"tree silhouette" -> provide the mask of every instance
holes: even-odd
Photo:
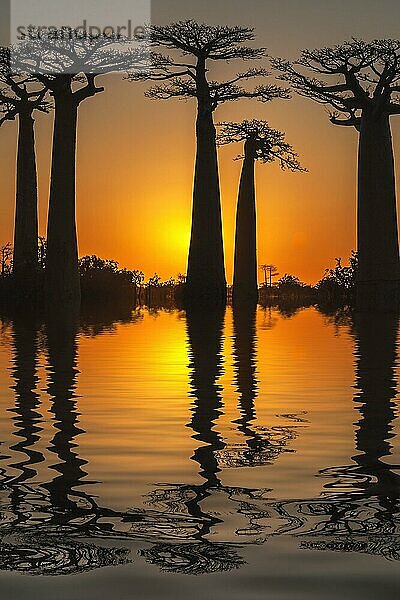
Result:
[[[232,79],[220,82],[212,80],[208,77],[210,63],[221,61],[262,59],[266,50],[243,45],[254,40],[254,29],[245,27],[213,26],[187,19],[165,26],[150,26],[148,32],[153,46],[173,51],[175,57],[165,56],[159,61],[158,68],[148,72],[132,74],[131,79],[169,80],[165,82],[157,84],[146,93],[147,97],[157,99],[195,99],[197,103],[197,120],[196,127],[197,147],[194,183],[191,237],[188,262],[186,295],[189,302],[225,302],[226,292],[218,162],[216,144],[216,132],[212,114],[223,103],[247,98],[268,101],[274,98],[288,98],[288,92],[275,85],[259,85],[249,90],[243,85],[250,80],[269,75],[264,68],[252,68],[236,75]]]
[[[4,245],[0,247],[1,271],[1,277],[4,278],[10,274],[12,269],[12,261],[13,251],[12,246],[10,242],[9,242]]]
[[[0,126],[18,117],[18,145],[16,171],[16,201],[14,235],[13,268],[16,289],[21,295],[32,294],[35,290],[37,281],[38,261],[38,248],[37,179],[34,123],[34,111],[49,112],[50,105],[45,98],[47,89],[30,75],[11,67],[10,55],[11,49],[0,47],[0,121]],[[18,49],[12,48],[14,58],[18,56]]]
[[[280,289],[284,289],[301,288],[305,287],[305,284],[301,282],[299,278],[295,276],[289,274],[285,274],[277,283],[277,284]]]
[[[289,144],[284,140],[284,134],[269,127],[267,121],[255,120],[246,120],[240,123],[222,123],[217,142],[221,145],[240,142],[244,142],[244,155],[237,158],[243,160],[243,165],[239,189],[236,219],[233,295],[233,302],[256,302],[258,297],[256,211],[255,172],[255,161],[259,160],[263,163],[271,163],[277,160],[283,170],[299,171],[303,170],[298,161],[297,155]],[[270,279],[273,273],[270,268]]]
[[[278,277],[279,275],[278,268],[274,265],[267,265],[267,267],[269,275],[269,287],[272,288],[273,284],[273,278]]]
[[[274,64],[282,74],[281,78],[290,82],[299,94],[331,107],[330,119],[333,124],[355,127],[359,134],[358,213],[358,245],[359,267],[357,287],[357,301],[360,307],[386,305],[398,300],[400,292],[400,271],[394,165],[390,120],[390,116],[400,114],[400,40],[376,40],[370,43],[354,39],[339,45],[318,50],[305,50],[298,61],[292,64],[279,59]]]
[[[268,265],[264,264],[260,266],[260,270],[263,271],[264,277],[264,284],[265,288],[267,287]]]
[[[326,269],[323,278],[315,285],[320,298],[325,304],[340,305],[353,305],[355,292],[358,268],[358,257],[357,253],[353,251],[349,259],[349,265],[343,265],[342,258],[335,258],[336,264],[334,269],[330,268]]]
[[[125,70],[139,65],[143,68],[148,56],[146,52],[129,49],[123,46],[124,42],[111,37],[65,36],[63,30],[57,30],[38,40],[31,40],[20,47],[22,60],[42,83],[49,89],[54,101],[55,112],[47,238],[46,290],[49,301],[57,300],[69,305],[79,305],[80,295],[78,264],[78,253],[75,216],[76,142],[78,111],[80,104],[87,99],[104,91],[104,87],[96,85],[97,77],[111,72]]]
[[[116,304],[132,305],[136,302],[137,296],[137,288],[144,282],[144,275],[141,271],[133,270],[121,269],[116,261],[110,260],[105,260],[93,255],[80,258],[79,263],[79,270],[83,300],[86,305],[96,304],[100,301],[105,304],[109,303]]]

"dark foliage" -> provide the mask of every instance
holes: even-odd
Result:
[[[144,279],[144,275],[141,271],[121,269],[116,261],[102,259],[96,256],[84,256],[79,261],[79,272],[80,276],[83,302],[88,303],[93,302],[97,303],[102,302],[118,302],[134,304],[136,300],[136,293],[137,287],[141,285]]]
[[[336,266],[332,269],[327,269],[323,278],[317,283],[316,288],[319,301],[330,304],[339,305],[350,305],[354,303],[358,262],[357,252],[353,251],[350,258],[348,266],[343,266],[342,259],[336,257]]]

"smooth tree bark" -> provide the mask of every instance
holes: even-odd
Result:
[[[70,84],[53,90],[55,109],[55,114],[53,136],[52,161],[47,233],[46,291],[49,302],[60,301],[67,305],[80,304],[80,283],[78,265],[78,250],[76,224],[76,146],[78,104],[75,100]]]
[[[76,219],[76,151],[78,112],[80,104],[86,99],[104,91],[104,87],[97,87],[95,81],[97,74],[83,74],[84,86],[74,90],[75,75],[67,72],[50,76],[38,75],[51,91],[54,101],[54,120],[52,154],[51,176],[47,233],[46,272],[46,300],[49,307],[55,302],[73,310],[80,305],[81,297],[78,257],[78,249]]]
[[[237,123],[221,122],[218,138],[219,145],[223,145],[240,142],[244,142],[244,155],[239,157],[243,160],[239,189],[236,216],[236,225],[234,259],[233,300],[234,305],[256,305],[258,298],[257,232],[256,208],[255,169],[256,160],[265,163],[278,162],[282,170],[299,171],[304,171],[293,148],[286,142],[283,132],[272,129],[266,121],[253,119]]]
[[[245,141],[245,154],[240,181],[236,217],[236,226],[234,260],[233,299],[233,303],[242,302],[256,303],[258,299],[257,247],[255,173],[256,147],[256,141],[253,137]]]
[[[198,111],[196,127],[196,158],[193,195],[191,236],[188,259],[187,276],[187,297],[192,298],[198,298],[206,302],[224,302],[226,295],[226,284],[223,243],[219,174],[216,140],[216,130],[213,120],[212,103],[206,80],[205,62],[200,60],[197,69],[197,81],[200,92],[198,99]]]
[[[47,92],[46,88],[28,73],[11,70],[9,49],[0,48],[0,81],[4,86],[0,93],[0,126],[7,122],[18,118],[18,137],[16,167],[16,199],[14,229],[13,260],[13,268],[14,288],[17,299],[35,299],[38,286],[38,199],[35,136],[35,120],[34,115],[36,111],[49,113],[50,105],[45,99]]]
[[[242,86],[243,82],[268,75],[265,69],[249,69],[228,81],[220,82],[213,81],[209,78],[210,62],[234,60],[261,59],[265,54],[265,50],[243,46],[246,41],[255,39],[253,29],[241,27],[211,26],[190,20],[178,22],[167,26],[150,26],[148,33],[153,46],[173,50],[174,56],[155,56],[154,69],[131,76],[132,80],[169,81],[155,86],[145,94],[151,98],[161,99],[178,98],[191,98],[197,100],[196,141],[196,157],[193,194],[191,236],[189,250],[185,296],[187,305],[196,304],[224,304],[226,300],[226,283],[222,226],[220,190],[215,127],[213,117],[214,112],[223,103],[244,98],[268,101],[274,98],[288,98],[288,92],[275,85],[260,85],[249,91]]]
[[[291,82],[299,94],[332,107],[331,122],[336,125],[354,127],[359,133],[358,168],[357,235],[358,267],[356,289],[356,303],[359,310],[370,309],[382,310],[397,308],[400,302],[400,268],[394,162],[390,117],[400,114],[400,40],[379,40],[369,43],[359,40],[354,40],[332,48],[324,48],[320,50],[304,51],[299,61],[293,64],[281,60],[275,61],[275,65],[283,74],[281,78]]]
[[[37,285],[38,263],[38,204],[36,159],[34,126],[35,122],[32,114],[32,110],[29,106],[26,110],[19,110],[19,126],[17,159],[15,224],[14,230],[13,274],[17,291],[23,295],[35,293]]]
[[[395,181],[394,158],[389,115],[381,112],[375,115],[373,111],[364,111],[360,124],[358,188],[358,255],[359,263],[357,279],[359,304],[376,306],[395,305],[399,299],[400,266]]]

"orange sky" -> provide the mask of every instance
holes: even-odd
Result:
[[[105,258],[116,258],[123,266],[142,269],[148,277],[157,271],[164,279],[185,271],[189,239],[195,141],[194,134],[195,104],[172,100],[167,102],[147,100],[142,96],[147,84],[132,84],[113,75],[104,79],[108,91],[84,102],[80,110],[78,145],[77,193],[77,213],[80,255],[95,253]],[[292,101],[278,101],[266,104],[247,101],[223,105],[215,114],[216,121],[256,117],[267,119],[273,127],[286,131],[288,140],[299,151],[303,163],[309,170],[308,174],[282,173],[277,166],[257,165],[258,239],[258,261],[277,264],[281,274],[293,272],[308,282],[315,282],[338,256],[347,257],[355,246],[356,134],[352,130],[331,126],[323,107],[295,96]],[[294,58],[302,48],[337,43],[353,35],[366,38],[399,36],[400,4],[391,0],[383,0],[378,4],[369,0],[333,0],[329,3],[306,0],[299,2],[292,0],[246,0],[245,7],[237,0],[217,0],[195,3],[191,0],[153,0],[153,20],[161,23],[180,18],[193,18],[210,22],[256,26],[259,44],[267,47],[271,55]],[[0,132],[0,170],[2,197],[2,210],[0,216],[0,244],[12,239],[16,140],[16,124],[6,124]],[[219,150],[227,275],[231,282],[235,209],[240,163],[232,160],[241,150],[233,145]],[[37,128],[40,203],[40,231],[45,234],[48,194],[52,117],[39,116]],[[228,74],[249,67],[238,62],[225,68]],[[394,130],[396,147],[399,129],[396,124]]]

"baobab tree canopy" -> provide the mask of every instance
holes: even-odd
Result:
[[[18,68],[13,69],[11,64],[10,57],[12,51],[14,55],[18,55],[17,49],[12,49],[0,46],[0,126],[7,120],[12,120],[23,111],[31,114],[35,109],[45,113],[49,112],[51,105],[45,98],[48,90],[31,74],[25,70]]]
[[[83,37],[77,36],[70,38],[57,31],[39,40],[30,40],[19,45],[17,59],[24,69],[30,71],[51,90],[63,75],[63,81],[69,80],[74,83],[87,84],[86,87],[80,87],[74,91],[77,103],[98,91],[103,91],[103,87],[96,89],[93,84],[95,76],[116,72],[125,72],[126,70],[139,68],[144,69],[150,64],[150,53],[144,49],[131,48],[126,40],[118,39],[111,37]]]
[[[195,56],[209,58],[213,60],[252,59],[264,57],[265,48],[254,48],[242,45],[246,42],[254,40],[254,29],[245,27],[220,25],[213,26],[205,23],[199,23],[193,20],[177,21],[165,26],[152,25],[148,30],[152,43],[165,47],[180,49],[183,55],[194,54]]]
[[[205,84],[207,93],[203,100],[208,100],[208,108],[213,112],[221,103],[247,98],[255,98],[264,102],[277,98],[289,98],[289,92],[274,84],[260,84],[253,89],[246,89],[243,84],[248,80],[267,77],[270,73],[264,68],[250,68],[223,82],[207,80],[208,71],[205,67],[205,61],[258,60],[266,57],[265,48],[255,48],[243,45],[246,41],[253,41],[255,37],[253,28],[220,26],[213,26],[188,20],[165,26],[150,26],[147,33],[153,47],[161,47],[173,50],[177,57],[158,55],[152,70],[131,73],[130,79],[135,80],[145,79],[160,80],[169,80],[169,82],[154,86],[145,94],[151,98],[163,99],[176,98],[201,98],[201,84]],[[192,56],[195,60],[185,59]]]
[[[360,127],[361,111],[372,108],[377,111],[384,112],[389,115],[400,114],[400,40],[377,40],[370,42],[355,39],[336,46],[313,50],[304,50],[299,60],[292,63],[281,59],[273,60],[274,67],[281,72],[281,79],[290,82],[295,90],[301,95],[309,97],[317,102],[332,106],[331,121],[339,125]]]
[[[253,158],[264,163],[278,162],[282,170],[301,171],[305,170],[300,164],[297,153],[293,149],[291,145],[285,141],[285,134],[270,127],[267,121],[254,119],[252,120],[245,120],[239,123],[229,122],[225,122],[221,123],[218,135],[218,144],[222,146],[227,144],[250,141],[254,150]],[[245,154],[237,156],[236,160],[245,159]]]

